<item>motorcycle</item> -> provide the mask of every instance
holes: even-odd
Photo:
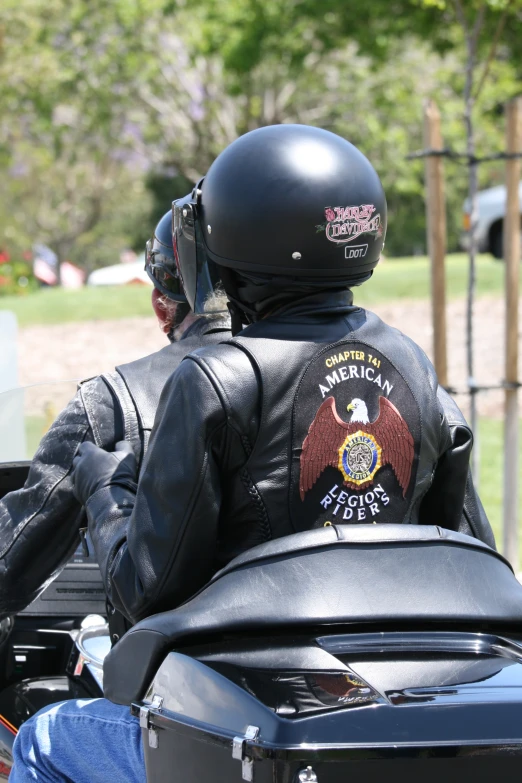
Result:
[[[348,780],[380,781],[385,776],[408,781],[462,780],[466,774],[477,781],[518,779],[522,755],[522,589],[506,559],[474,538],[432,526],[355,524],[327,527],[269,542],[238,556],[192,599],[174,611],[153,616],[135,625],[107,655],[104,666],[105,697],[130,706],[142,729],[148,783],[164,783],[171,780],[254,781],[258,783],[335,783]]]
[[[148,783],[163,783],[170,779],[286,783],[339,783],[351,777],[371,782],[394,773],[407,782],[419,779],[457,781],[467,774],[480,782],[497,775],[515,781],[522,758],[522,589],[506,559],[476,539],[433,526],[353,524],[327,527],[268,542],[240,555],[217,574],[199,593],[175,610],[150,617],[130,629],[111,650],[106,626],[82,625],[82,611],[95,596],[80,601],[76,586],[61,594],[58,580],[40,597],[43,613],[20,613],[3,652],[12,662],[2,668],[7,687],[0,697],[0,732],[11,725],[5,699],[22,706],[14,719],[26,719],[37,706],[83,694],[98,695],[102,686],[106,698],[129,707],[141,725]],[[60,578],[75,586],[84,567],[97,574],[96,565],[83,562],[69,565]],[[9,761],[0,745],[0,760],[8,769]],[[11,485],[21,481],[11,465]],[[39,672],[27,668],[28,661],[38,661]],[[0,488],[5,489],[6,473],[0,473]]]

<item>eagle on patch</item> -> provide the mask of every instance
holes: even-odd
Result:
[[[395,406],[385,396],[379,396],[379,415],[374,422],[369,422],[367,406],[363,400],[356,398],[346,407],[353,413],[350,422],[343,421],[338,415],[334,397],[327,397],[319,408],[303,443],[300,461],[300,492],[301,500],[314,485],[326,467],[331,466],[338,469],[343,474],[343,483],[351,489],[360,490],[373,484],[375,474],[385,465],[390,464],[405,497],[409,486],[414,458],[414,441],[407,424]]]

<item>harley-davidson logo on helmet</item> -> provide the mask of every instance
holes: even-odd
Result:
[[[343,244],[354,240],[362,234],[372,234],[377,238],[382,235],[382,230],[380,214],[373,215],[377,208],[372,204],[342,207],[325,207],[325,213],[326,223],[316,227],[318,231],[325,230],[327,239],[337,244]]]

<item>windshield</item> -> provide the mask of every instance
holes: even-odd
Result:
[[[77,388],[77,380],[45,383],[24,387],[19,387],[0,393],[0,463],[23,461],[32,459],[41,440],[60,412],[75,395]]]

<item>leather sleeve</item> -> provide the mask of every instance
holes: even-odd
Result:
[[[492,530],[479,497],[474,487],[469,464],[473,441],[473,435],[459,408],[447,392],[440,387],[437,394],[440,406],[443,449],[434,470],[432,483],[422,502],[420,510],[420,523],[440,526],[473,536],[495,549],[495,542]]]
[[[83,526],[81,508],[74,496],[70,473],[74,456],[83,439],[94,440],[80,390],[57,418],[42,440],[31,464],[27,480],[23,488],[10,493],[0,500],[0,617],[24,609],[64,567],[79,541],[78,529]],[[103,381],[96,379],[89,382],[89,394],[98,411],[97,423],[100,429],[102,441],[110,448],[118,436],[112,396]]]
[[[228,470],[233,470],[246,461],[247,451],[235,425],[228,398],[206,364],[191,356],[184,360],[164,387],[136,495],[129,490],[114,486],[99,490],[87,503],[89,528],[109,598],[113,606],[134,622],[146,616],[178,605],[204,585],[217,569],[216,560],[223,478]]]

